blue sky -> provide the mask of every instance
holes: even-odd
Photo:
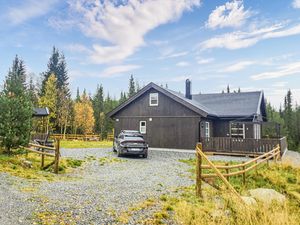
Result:
[[[67,60],[71,88],[74,94],[78,86],[93,94],[97,85],[102,83],[106,93],[119,97],[120,91],[127,90],[129,77],[132,73],[142,86],[152,81],[161,84],[167,83],[170,89],[184,91],[184,79],[191,78],[193,93],[201,93],[221,92],[229,84],[233,90],[240,87],[242,91],[263,90],[268,100],[278,107],[289,87],[294,95],[294,101],[300,102],[300,0],[246,0],[242,1],[198,0],[77,0],[64,1],[54,0],[49,1],[29,0],[0,0],[0,80],[4,79],[15,55],[18,54],[25,62],[28,72],[38,79],[40,73],[45,70],[53,45],[63,51]]]

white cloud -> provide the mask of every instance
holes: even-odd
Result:
[[[277,78],[292,75],[296,74],[300,74],[300,62],[295,62],[279,67],[278,69],[274,71],[270,71],[257,74],[251,76],[252,79],[255,80],[259,80]]]
[[[300,7],[300,0],[294,0],[292,5],[294,6],[292,7],[299,9]]]
[[[175,21],[180,18],[183,12],[191,10],[195,7],[200,6],[201,0],[155,0],[157,1],[147,0],[142,1],[138,0],[124,1],[118,6],[115,1],[103,1],[97,0],[93,1],[85,0],[69,1],[73,14],[72,18],[74,26],[79,27],[85,36],[95,38],[93,40],[102,41],[102,44],[94,44],[92,48],[91,61],[96,64],[115,62],[119,62],[134,54],[140,47],[145,45],[144,39],[144,35],[160,25]]]
[[[206,64],[208,64],[214,61],[214,58],[210,58],[204,59],[199,58],[197,61],[197,63],[201,65]]]
[[[17,6],[17,4],[15,4],[16,6],[9,8],[7,13],[6,16],[7,18],[12,24],[17,25],[27,21],[27,20],[44,15],[49,12],[49,11],[58,1],[59,0],[45,1],[27,0],[23,0],[22,3]]]
[[[289,83],[285,81],[280,81],[282,82],[276,82],[273,84],[271,85],[274,87],[278,87],[282,88],[283,87],[287,87],[285,86]]]
[[[214,29],[218,27],[222,28],[225,27],[239,27],[245,23],[246,19],[250,17],[252,13],[248,10],[244,10],[244,8],[243,1],[235,0],[234,1],[225,3],[225,5],[219,6],[214,10],[212,12],[209,16],[208,20],[206,23],[206,27]]]
[[[242,61],[237,63],[236,63],[229,66],[221,70],[220,72],[235,72],[240,71],[251,65],[255,64],[255,62],[253,61]]]
[[[185,67],[190,65],[190,63],[185,61],[180,61],[182,62],[178,62],[176,65],[176,66],[181,67]]]
[[[137,69],[141,67],[138,65],[117,65],[119,66],[115,66],[109,67],[104,70],[103,71],[100,76],[103,77],[110,77],[117,74],[127,73],[129,72]]]
[[[266,27],[245,32],[241,31],[232,32],[217,36],[200,43],[200,49],[222,48],[231,49],[231,50],[249,47],[254,45],[259,41],[268,39],[284,37],[295,35],[300,35],[300,24],[289,27],[287,27],[283,24],[276,24],[270,27]]]
[[[166,52],[162,54],[162,56],[158,59],[163,59],[174,58],[181,57],[186,55],[190,52],[187,51],[177,52],[169,51],[171,52]]]
[[[70,44],[65,47],[65,49],[66,49],[71,52],[87,53],[90,53],[90,50],[85,46],[81,44],[80,44],[72,43],[74,44]]]

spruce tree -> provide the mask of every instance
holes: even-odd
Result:
[[[230,93],[230,88],[228,84],[227,87],[227,93]]]
[[[3,143],[2,143],[5,147],[7,152],[10,153],[12,148],[16,147],[19,145],[25,145],[29,142],[32,119],[33,108],[30,99],[25,83],[26,83],[26,74],[25,67],[23,61],[16,56],[13,62],[12,68],[10,69],[8,74],[6,77],[3,90],[0,94],[0,136],[4,137]]]
[[[129,80],[129,87],[128,96],[129,98],[133,96],[136,92],[135,84],[134,79],[132,74]]]
[[[76,96],[75,102],[76,100],[76,102],[80,102],[80,94],[79,87],[77,87]]]
[[[96,133],[100,133],[101,131],[101,125],[100,116],[103,111],[104,113],[104,102],[103,89],[102,85],[98,85],[96,91],[96,92],[92,100],[93,110],[94,110],[95,126],[95,131]]]

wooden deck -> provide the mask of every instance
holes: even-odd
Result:
[[[228,153],[239,154],[253,154],[258,155],[263,154],[272,150],[279,144],[281,153],[282,155],[287,148],[287,142],[286,137],[275,139],[245,139],[225,137],[210,137],[208,138],[201,138],[201,142],[203,146],[203,151],[206,152]]]

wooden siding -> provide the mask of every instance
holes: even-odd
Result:
[[[199,124],[199,118],[192,118],[188,117],[184,118],[161,118],[157,117],[152,119],[152,121],[149,121],[149,117],[133,118],[134,117],[129,118],[120,118],[119,121],[115,122],[115,133],[118,134],[122,129],[139,130],[139,121],[146,121],[146,134],[142,134],[148,143],[150,147],[163,148],[191,149],[194,149],[197,142],[199,142],[198,130]]]
[[[214,126],[213,133],[213,137],[230,137],[230,121],[228,120],[214,120],[213,122]],[[254,127],[253,129],[254,124],[248,123],[246,121],[245,126],[245,138],[254,138]],[[244,122],[239,122],[242,123]]]
[[[128,129],[133,130],[139,130],[139,125],[140,121],[146,121],[146,126],[147,132],[144,136],[150,147],[165,148],[190,149],[194,149],[197,142],[200,140],[199,135],[199,128],[200,116],[196,113],[170,98],[159,92],[159,102],[158,106],[149,106],[149,93],[155,93],[158,91],[150,90],[120,111],[114,116],[115,120],[115,134],[118,134],[122,130]]]
[[[199,117],[199,115],[186,107],[163,94],[159,92],[159,101],[158,106],[149,106],[149,93],[157,93],[157,91],[153,89],[148,90],[150,91],[144,93],[141,97],[132,102],[114,116],[115,118],[126,117],[132,117],[147,116],[152,117],[156,116],[161,117],[170,117],[174,116],[181,117]]]

